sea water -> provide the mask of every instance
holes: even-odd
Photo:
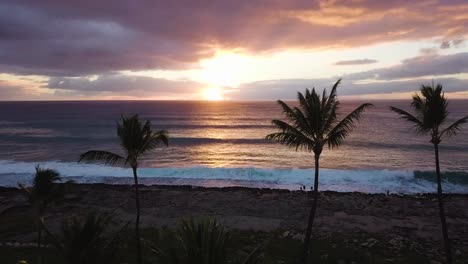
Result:
[[[308,190],[313,183],[314,163],[312,154],[291,149],[265,140],[265,135],[277,131],[271,124],[271,119],[282,118],[281,109],[276,102],[134,101],[77,101],[73,102],[0,102],[0,186],[16,186],[18,182],[30,183],[36,164],[57,170],[65,177],[80,182],[103,182],[113,184],[132,183],[131,172],[128,168],[76,163],[80,154],[92,149],[113,151],[122,154],[115,129],[116,123],[122,115],[139,114],[141,118],[151,120],[154,129],[163,129],[169,131],[170,139],[169,147],[161,147],[143,157],[140,163],[139,175],[143,184],[186,184],[204,186],[237,186],[297,189],[304,185]],[[414,177],[414,171],[434,171],[434,152],[429,136],[417,136],[410,125],[388,109],[390,105],[409,110],[409,101],[373,101],[375,106],[363,115],[360,123],[341,147],[333,150],[325,149],[320,160],[320,182],[322,190],[405,193],[435,192],[436,186],[431,179]],[[459,172],[461,177],[465,177],[468,170],[468,125],[455,137],[443,140],[440,147],[441,170]],[[449,105],[450,115],[455,119],[468,114],[468,100],[452,100]],[[446,182],[444,186],[446,192],[467,193],[468,186],[462,183]],[[342,101],[340,113],[347,113],[364,102],[354,101]]]

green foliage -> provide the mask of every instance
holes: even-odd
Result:
[[[126,228],[126,225],[118,232],[109,231],[112,224],[112,220],[110,216],[102,214],[97,214],[93,212],[88,214],[84,220],[78,218],[74,218],[70,221],[63,221],[61,238],[57,238],[49,232],[48,234],[53,238],[54,244],[57,249],[59,254],[63,259],[66,264],[107,264],[115,263],[116,257],[123,240],[122,234],[122,230]]]
[[[415,131],[419,134],[431,134],[433,144],[434,143],[439,143],[443,136],[448,136],[448,137],[456,135],[460,130],[462,125],[468,121],[468,115],[460,119],[443,129],[440,127],[446,123],[449,113],[447,109],[448,105],[448,102],[442,91],[442,85],[438,84],[437,86],[428,86],[422,85],[420,91],[421,95],[415,93],[411,106],[415,110],[416,116],[404,110],[395,107],[391,107],[391,110],[399,114],[404,119],[412,123]]]
[[[324,88],[324,90],[321,96],[316,92],[315,88],[311,90],[307,89],[304,94],[298,92],[299,107],[292,108],[282,101],[278,100],[279,105],[282,107],[286,120],[273,120],[272,123],[281,131],[265,136],[269,140],[277,142],[299,150],[300,149],[320,155],[325,144],[330,148],[335,148],[340,146],[356,125],[356,121],[359,121],[362,113],[373,105],[367,103],[361,105],[341,120],[337,120],[337,113],[340,103],[337,97],[337,88],[341,80],[338,80],[333,87],[329,95]]]
[[[20,188],[22,189],[30,204],[39,208],[40,211],[44,211],[49,203],[58,201],[63,198],[64,192],[64,185],[57,184],[62,180],[59,173],[57,171],[49,169],[43,169],[36,165],[36,173],[34,177],[32,187],[27,187],[22,184],[19,184]]]
[[[259,263],[262,252],[261,248],[256,248],[249,252],[239,251],[234,254],[230,257],[231,235],[220,223],[213,219],[204,219],[197,222],[192,218],[183,221],[180,227],[176,232],[166,231],[161,233],[157,239],[157,245],[150,246],[157,258],[161,263],[172,264],[221,264],[227,263],[254,264]]]
[[[136,168],[140,157],[149,151],[152,150],[161,145],[168,145],[168,135],[166,130],[153,131],[151,127],[151,123],[149,120],[144,123],[139,119],[138,115],[133,115],[129,117],[122,116],[120,124],[118,121],[116,130],[119,138],[122,149],[125,154],[125,157],[111,152],[99,150],[92,150],[82,154],[80,156],[79,162],[96,162],[111,165],[119,164],[128,165],[133,168]]]

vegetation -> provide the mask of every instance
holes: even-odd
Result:
[[[160,263],[175,264],[225,264],[229,263],[250,264],[254,264],[259,263],[261,255],[261,251],[258,247],[247,253],[241,251],[237,252],[236,256],[229,256],[229,249],[232,243],[231,235],[228,230],[214,219],[207,219],[196,221],[192,218],[182,221],[180,228],[175,233],[170,231],[162,232],[157,239],[157,245],[150,246]]]
[[[443,199],[443,193],[439,159],[439,145],[443,138],[456,135],[460,130],[462,125],[468,121],[468,115],[443,128],[442,126],[448,122],[449,111],[447,110],[448,102],[442,91],[442,85],[438,84],[437,86],[422,86],[420,91],[422,95],[416,94],[413,96],[411,106],[415,111],[417,115],[413,115],[406,111],[392,106],[391,110],[397,113],[404,119],[413,124],[414,129],[418,135],[430,135],[430,142],[434,145],[437,181],[437,188],[439,212],[442,228],[446,258],[449,264],[453,263],[451,250],[446,221]]]
[[[310,92],[307,88],[304,95],[298,91],[298,99],[299,107],[292,108],[279,99],[278,101],[283,110],[286,120],[273,120],[272,123],[281,131],[279,132],[267,135],[267,139],[286,145],[297,150],[304,150],[314,154],[315,166],[314,188],[313,201],[309,216],[308,223],[304,240],[304,247],[302,257],[302,263],[307,263],[310,247],[310,241],[315,214],[317,206],[319,178],[319,159],[325,145],[331,148],[337,148],[342,144],[355,126],[362,113],[372,105],[367,103],[363,104],[339,121],[337,117],[337,112],[340,104],[337,98],[337,88],[341,80],[338,80],[334,85],[329,95],[327,94],[325,88],[321,97],[313,88]]]
[[[30,205],[34,207],[37,214],[37,238],[38,258],[38,262],[41,262],[41,257],[40,253],[42,234],[42,228],[44,224],[44,215],[47,208],[50,203],[56,202],[62,199],[64,194],[63,185],[56,184],[61,181],[60,175],[57,171],[49,169],[43,169],[38,166],[35,167],[36,173],[34,177],[32,187],[27,187],[22,184],[18,184],[23,191]]]
[[[62,237],[58,239],[49,233],[53,240],[58,253],[66,264],[111,264],[116,263],[116,259],[117,253],[122,244],[123,239],[122,234],[122,230],[128,225],[126,225],[119,231],[115,232],[109,231],[112,221],[111,216],[92,212],[85,217],[84,221],[78,218],[74,218],[70,221],[64,221],[62,228]]]
[[[162,144],[168,146],[168,134],[165,130],[153,131],[149,120],[142,124],[137,114],[129,117],[123,117],[122,115],[121,123],[117,123],[117,133],[125,156],[106,151],[98,150],[92,150],[82,154],[80,157],[79,162],[102,162],[109,165],[126,165],[131,167],[133,172],[135,191],[136,212],[135,231],[136,239],[138,264],[142,263],[141,245],[140,236],[140,197],[139,193],[137,169],[138,169],[138,162],[141,157]]]
[[[399,251],[398,257],[389,247],[385,240],[380,240],[374,247],[360,247],[369,237],[365,235],[360,236],[356,234],[351,237],[336,236],[318,237],[311,241],[314,252],[310,257],[310,262],[320,264],[354,263],[365,264],[381,264],[390,263],[413,264],[428,264],[430,259],[419,250],[406,247]],[[241,230],[229,230],[230,236],[230,242],[228,248],[229,260],[236,261],[245,257],[258,245],[264,245],[258,250],[261,263],[270,264],[297,264],[297,257],[302,251],[302,241],[288,237],[283,236],[284,231],[279,230],[268,232]],[[24,259],[30,264],[35,264],[34,259],[36,248],[0,246],[0,258],[3,263],[17,263],[19,259]],[[134,248],[125,246],[134,241],[133,237],[127,236],[132,234],[130,230],[124,230],[120,236],[124,239],[116,253],[114,264],[136,264]],[[155,240],[153,243],[157,245],[162,233],[177,232],[181,229],[174,230],[146,228],[142,228],[141,233],[144,241]],[[47,264],[66,264],[61,256],[55,247],[42,247]],[[144,256],[148,259],[147,263],[166,263],[150,251],[145,251],[146,247],[143,247]]]

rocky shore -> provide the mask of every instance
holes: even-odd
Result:
[[[441,232],[436,198],[433,194],[415,195],[399,195],[324,192],[320,193],[319,207],[313,233],[316,238],[338,240],[351,246],[365,250],[374,247],[383,247],[392,255],[405,250],[412,250],[426,256],[436,264],[441,255]],[[238,188],[205,188],[186,186],[141,186],[142,227],[146,228],[173,227],[178,224],[180,219],[190,216],[197,217],[216,217],[233,230],[258,231],[274,234],[279,237],[300,240],[306,223],[310,200],[309,193],[302,191]],[[71,184],[68,189],[66,200],[57,205],[51,205],[46,215],[46,222],[52,231],[58,230],[63,219],[79,216],[90,211],[103,211],[112,213],[116,221],[123,223],[134,220],[135,209],[133,189],[130,185]],[[34,241],[34,225],[31,219],[32,212],[19,190],[14,188],[0,188],[0,243],[29,243]],[[468,195],[453,194],[446,197],[446,208],[450,234],[455,254],[459,256],[468,256]],[[465,258],[459,257],[459,261]]]

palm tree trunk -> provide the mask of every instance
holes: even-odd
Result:
[[[41,209],[39,209],[38,217],[37,230],[38,235],[37,236],[37,249],[38,251],[37,260],[39,264],[42,263],[42,257],[41,246],[42,230],[43,214],[43,210]]]
[[[313,201],[311,209],[309,214],[309,218],[305,236],[304,239],[304,245],[303,254],[301,262],[304,264],[306,264],[309,256],[310,250],[310,243],[312,231],[313,221],[314,223],[315,214],[317,206],[318,196],[318,190],[319,168],[319,161],[320,155],[316,155],[314,156],[315,160],[315,175],[314,180]]]
[[[138,182],[137,169],[136,167],[132,167],[134,179],[135,187],[135,197],[137,214],[136,217],[136,221],[135,230],[136,234],[137,252],[137,262],[138,264],[142,264],[141,246],[140,235],[140,231],[139,227],[140,221],[140,202],[139,191]]]
[[[441,179],[439,160],[439,153],[438,144],[434,144],[435,152],[436,168],[437,182],[438,188],[437,186],[437,191],[439,210],[439,214],[442,226],[442,230],[444,242],[445,251],[447,262],[449,264],[453,264],[452,257],[450,243],[448,235],[448,231],[447,227],[445,214],[443,200],[443,195]]]

